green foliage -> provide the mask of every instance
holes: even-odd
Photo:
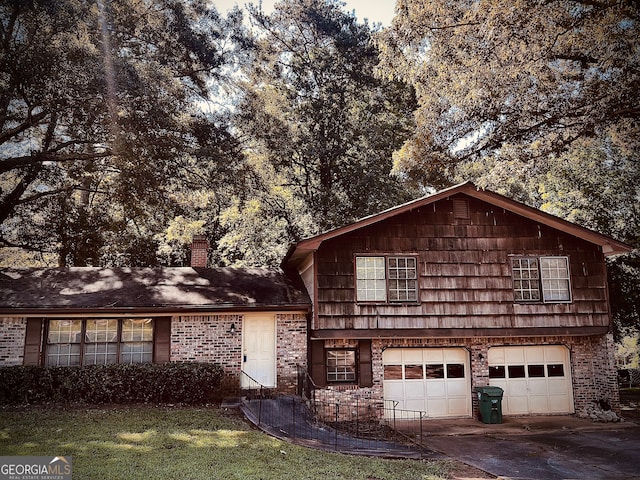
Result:
[[[268,183],[260,203],[279,202],[281,193],[271,187],[280,186],[294,197],[293,211],[299,210],[294,201],[301,201],[315,224],[315,232],[335,227],[405,200],[409,197],[398,178],[390,175],[392,152],[402,144],[412,129],[411,113],[414,106],[413,92],[403,84],[377,78],[374,73],[379,58],[371,42],[371,29],[342,10],[340,2],[319,0],[287,1],[277,3],[272,15],[265,15],[257,9],[250,9],[257,33],[255,59],[246,72],[245,95],[238,109],[237,124],[248,140],[248,144],[276,173],[269,178],[277,183]],[[284,220],[288,227],[298,222],[295,217]],[[264,213],[271,213],[274,209],[266,208]]]
[[[136,264],[140,245],[164,229],[169,220],[182,213],[173,193],[206,184],[207,188],[216,188],[218,175],[231,173],[242,158],[237,142],[229,133],[223,113],[204,112],[197,102],[207,99],[210,91],[222,83],[220,71],[241,56],[241,17],[236,10],[224,19],[203,1],[162,0],[152,3],[115,0],[109,2],[69,0],[35,0],[26,2],[14,0],[0,4],[0,18],[3,27],[0,45],[0,177],[0,245],[19,247],[33,251],[58,253],[60,265]],[[143,263],[158,263],[147,254]]]
[[[454,174],[453,168],[458,162],[500,152],[503,158],[510,152],[533,163],[551,153],[560,154],[577,141],[594,138],[601,141],[615,137],[622,139],[634,150],[638,147],[640,111],[637,92],[640,86],[640,58],[637,51],[640,22],[640,7],[637,2],[604,1],[600,2],[555,0],[543,2],[514,2],[510,0],[488,0],[477,2],[450,0],[433,1],[405,0],[399,6],[391,27],[379,33],[376,40],[381,52],[380,75],[406,81],[415,87],[419,105],[415,115],[417,128],[398,166],[417,183],[427,186],[438,185]]]
[[[195,404],[208,402],[220,398],[220,388],[224,375],[221,367],[215,364],[174,362],[163,364],[117,364],[76,367],[53,367],[19,366],[0,368],[0,404],[63,403],[71,403],[78,402],[90,404],[113,403],[117,404],[138,403],[178,403]]]

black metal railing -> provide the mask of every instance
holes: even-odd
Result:
[[[279,438],[295,440],[299,443],[337,451],[365,451],[383,450],[387,452],[415,452],[425,434],[425,420],[427,416],[425,412],[402,410],[398,408],[398,402],[383,402],[376,400],[356,397],[352,399],[333,398],[331,391],[317,388],[304,369],[298,368],[298,376],[297,395],[279,395],[272,389],[263,386],[244,372],[242,380],[244,400],[243,404],[245,413],[258,427]]]

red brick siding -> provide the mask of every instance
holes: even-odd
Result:
[[[24,360],[25,339],[26,329],[26,319],[13,317],[4,317],[0,319],[0,367],[5,366],[22,365]]]
[[[354,397],[369,398],[375,403],[383,400],[383,370],[382,353],[384,349],[396,347],[465,347],[471,354],[471,387],[489,385],[488,353],[489,347],[506,346],[549,345],[563,345],[569,348],[575,413],[580,413],[595,402],[605,399],[616,413],[620,414],[620,403],[616,369],[613,360],[614,345],[612,335],[602,336],[568,337],[550,337],[460,338],[386,339],[372,340],[373,387],[365,389],[350,389],[346,391],[338,391],[334,388],[328,388],[318,394],[323,398],[338,399],[345,402]],[[327,340],[324,346],[329,347],[341,344],[342,340]],[[472,395],[474,417],[478,415],[477,397]],[[478,358],[481,353],[483,358]]]

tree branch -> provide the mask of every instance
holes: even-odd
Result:
[[[50,162],[59,163],[71,161],[85,161],[112,156],[113,154],[111,150],[107,150],[101,153],[81,154],[62,154],[38,153],[33,155],[9,158],[9,159],[0,160],[0,173],[8,172],[14,169],[34,165],[41,164],[45,162]]]

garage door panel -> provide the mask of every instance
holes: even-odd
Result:
[[[419,398],[423,399],[425,396],[425,389],[424,382],[420,380],[409,380],[405,382],[405,394],[406,398]]]
[[[462,379],[457,379],[455,380],[449,380],[447,383],[447,390],[449,395],[463,396],[467,397],[467,389],[468,389],[466,380]]]
[[[399,381],[385,381],[384,386],[385,400],[402,400],[404,397],[404,387],[403,382]]]
[[[454,398],[449,400],[448,404],[449,408],[449,414],[453,416],[453,415],[458,416],[464,416],[467,411],[467,404],[468,400],[465,398],[457,398],[459,399]]]
[[[408,399],[403,402],[404,406],[403,405],[403,409],[407,410],[416,411],[424,411],[425,409],[425,402],[424,397],[420,399]]]
[[[442,349],[433,348],[435,349],[421,349],[423,357],[423,361],[426,363],[443,363],[444,359],[444,354]]]
[[[547,396],[548,391],[547,387],[547,383],[546,379],[534,378],[536,379],[529,379],[528,386],[528,393],[531,395],[540,395]]]
[[[549,408],[552,413],[563,413],[570,409],[571,409],[571,397],[568,395],[551,395],[548,402]]]
[[[428,416],[433,417],[440,417],[448,415],[447,402],[445,399],[436,399],[428,398],[426,404],[427,402],[427,412]]]
[[[469,356],[467,349],[456,347],[446,348],[388,348],[383,353],[383,363],[385,371],[383,388],[385,400],[394,400],[400,402],[396,408],[426,412],[429,417],[471,416],[471,394]],[[399,378],[391,373],[396,372],[400,364],[403,375]],[[395,365],[390,370],[389,365]]]
[[[541,345],[539,346],[523,346],[493,347],[489,349],[488,356],[490,371],[493,377],[501,378],[490,378],[490,384],[504,389],[504,395],[502,405],[504,414],[559,413],[574,413],[569,353],[567,347],[556,345]]]
[[[505,393],[510,396],[520,396],[525,395],[527,391],[527,387],[526,380],[522,379],[513,379],[508,381],[506,386]]]
[[[506,408],[510,414],[524,414],[529,413],[529,406],[527,398],[522,396],[509,396],[507,402],[503,401],[503,414]]]
[[[427,394],[428,396],[439,397],[444,397],[446,394],[446,386],[444,381],[427,380],[426,386]]]
[[[549,400],[547,396],[535,396],[533,395],[529,397],[529,406],[532,413],[547,413],[549,410],[548,400]]]
[[[548,393],[551,395],[567,395],[567,391],[568,387],[566,379],[562,378],[563,379],[549,379],[548,384]]]
[[[386,349],[383,353],[383,364],[386,365],[402,365],[402,349]]]
[[[404,349],[402,353],[402,360],[404,364],[413,363],[419,364],[423,363],[423,356],[422,352],[418,349]]]
[[[517,349],[509,348],[505,350],[505,359],[506,363],[511,364],[525,364],[525,357],[524,350],[520,348]]]
[[[544,348],[540,347],[528,347],[524,350],[526,363],[530,364],[535,363],[543,364],[545,360]]]

